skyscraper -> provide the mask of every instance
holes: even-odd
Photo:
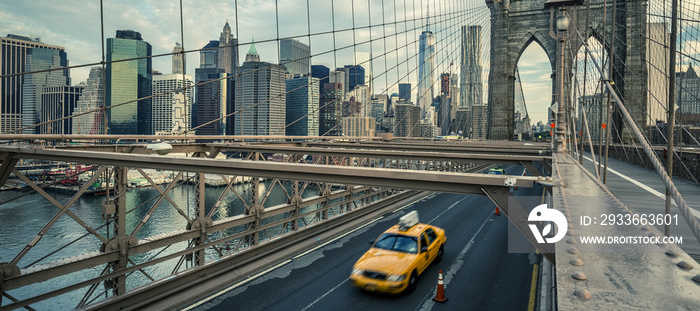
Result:
[[[210,104],[213,98],[200,97],[199,94],[200,87],[199,85],[202,81],[211,79],[211,74],[218,74],[218,70],[205,70],[208,69],[218,69],[218,59],[219,41],[215,40],[211,40],[208,44],[204,46],[200,52],[199,59],[199,67],[195,69],[195,82],[197,91],[195,99],[190,113],[191,117],[190,123],[192,128],[202,124],[198,115],[200,105],[197,103],[201,100],[208,102],[201,105],[206,106]],[[218,129],[214,129],[209,126],[208,129],[199,129],[195,131],[198,135],[205,135],[203,133],[211,131],[217,134],[206,134],[209,135],[218,135],[219,133]],[[202,85],[202,91],[206,90],[207,94],[211,94],[212,88],[218,88],[219,86]],[[223,95],[226,95],[227,90],[223,90]],[[216,91],[218,95],[222,95],[220,91]]]
[[[190,112],[192,105],[192,88],[189,88],[184,91],[179,91],[156,96],[152,98],[152,135],[180,133],[190,129]],[[153,76],[153,95],[164,93],[192,85],[192,80],[190,76],[181,74],[170,74]]]
[[[395,106],[395,119],[394,136],[399,137],[420,137],[420,132],[421,128],[420,125],[421,119],[420,121],[421,108],[418,106],[406,101],[398,101]]]
[[[427,112],[433,101],[434,94],[433,93],[434,72],[435,64],[435,46],[436,40],[434,34],[429,29],[429,22],[426,23],[426,29],[421,34],[419,38],[419,79],[417,93],[417,101],[418,105],[421,109],[421,118],[425,118],[427,116]]]
[[[225,134],[227,118],[221,119],[229,109],[227,107],[228,88],[226,74],[223,69],[217,68],[197,68],[195,71],[198,83],[196,87],[196,100],[193,109],[192,128],[198,127],[195,131],[197,135],[221,135]],[[215,120],[219,120],[214,122],[208,123]]]
[[[461,35],[462,41],[461,47],[460,76],[460,99],[459,108],[466,108],[471,110],[472,105],[481,105],[483,98],[482,94],[483,88],[481,76],[482,74],[481,57],[481,26],[463,26]]]
[[[320,136],[339,136],[341,133],[340,124],[342,116],[342,111],[343,89],[342,83],[336,82],[338,83],[326,83],[323,88],[320,96],[319,133]]]
[[[286,97],[285,68],[280,65],[261,61],[254,44],[251,44],[245,61],[240,68],[241,75],[236,82],[236,91],[235,110],[240,112],[235,115],[235,135],[285,135],[286,109],[285,110]]]
[[[70,86],[65,85],[61,86],[47,86],[43,87],[40,94],[41,114],[38,121],[42,123],[59,119],[72,115],[83,90],[85,86]],[[72,134],[72,123],[75,121],[71,118],[63,120],[49,123],[38,127],[38,134]]]
[[[337,68],[336,71],[339,72],[341,71],[344,72],[344,81],[342,81],[344,86],[344,92],[346,93],[351,91],[357,87],[357,86],[364,85],[365,81],[365,70],[362,66],[358,65],[346,65],[343,67]]]
[[[280,63],[287,68],[287,73],[293,75],[305,75],[309,74],[310,66],[310,47],[307,45],[295,39],[284,39],[280,41]]]
[[[217,67],[222,69],[230,75],[236,75],[239,63],[238,56],[238,41],[232,34],[228,21],[227,21],[224,26],[219,39],[219,47],[217,55],[218,57]]]
[[[318,87],[319,79],[306,76],[304,76],[286,80],[286,87],[287,91],[286,100],[286,123],[288,126],[286,129],[286,135],[293,136],[319,136],[319,98]]]
[[[452,120],[456,119],[456,113],[459,107],[460,101],[460,91],[458,83],[459,79],[459,75],[453,73],[450,77],[450,86],[451,108],[451,112]],[[454,133],[454,125],[452,130]]]
[[[73,112],[76,114],[94,110],[105,106],[104,95],[103,70],[100,66],[91,68],[85,87],[79,99]],[[99,111],[77,116],[73,118],[72,127],[72,134],[105,134],[104,125],[105,111]]]
[[[215,40],[211,40],[208,44],[204,46],[200,52],[200,64],[199,68],[218,68],[218,51],[219,41]]]
[[[183,48],[180,43],[176,42],[176,44],[174,48],[173,47],[172,62],[172,74],[184,74],[185,62],[185,56],[187,56],[183,53]]]
[[[471,111],[466,108],[457,108],[455,115],[455,120],[452,127],[454,132],[460,135],[465,138],[469,138],[471,131]]]
[[[22,127],[28,127],[39,123],[42,116],[41,94],[44,87],[49,86],[65,86],[70,84],[70,78],[68,75],[68,70],[58,70],[26,75],[23,76],[22,95]],[[25,70],[29,72],[32,71],[55,69],[65,67],[69,64],[65,52],[60,50],[40,48],[32,48],[27,50]],[[43,132],[38,128],[23,129],[23,133],[30,134]]]
[[[227,115],[234,113],[236,94],[235,93],[237,88],[236,83],[239,66],[238,47],[238,39],[233,37],[228,21],[227,21],[224,26],[219,39],[218,62],[217,66],[225,72],[229,78],[227,84],[228,89],[227,92],[228,96],[226,106],[228,110],[225,111]],[[234,132],[235,117],[232,115],[226,119],[226,134],[232,135]]]
[[[376,122],[374,118],[368,117],[354,116],[352,117],[343,117],[341,123],[342,130],[343,136],[354,137],[371,137],[375,136]]]
[[[399,98],[400,100],[411,101],[411,87],[412,87],[410,83],[399,83]]]
[[[452,110],[452,104],[450,78],[450,73],[443,73],[440,77],[440,98],[438,114],[438,121],[436,125],[440,128],[442,135],[449,135],[451,130]]]
[[[354,101],[358,102],[358,107],[361,116],[370,116],[371,112],[370,97],[369,91],[369,87],[365,85],[359,85],[349,92],[345,94],[344,101],[349,101],[351,97],[354,97]]]
[[[633,116],[637,125],[641,128],[654,127],[657,120],[667,120],[666,108],[668,101],[668,87],[669,79],[667,79],[669,72],[670,50],[667,48],[670,44],[670,38],[667,23],[648,23],[646,29],[646,47],[647,85],[648,89],[646,103],[647,107],[634,107],[634,103],[627,102],[629,111]]]
[[[109,133],[114,134],[147,134],[151,133],[150,123],[151,119],[151,99],[135,100],[151,96],[152,63],[150,58],[145,58],[151,55],[151,45],[142,39],[140,33],[132,30],[117,30],[115,38],[107,38],[106,94],[106,102],[107,106],[121,105],[107,110]],[[133,58],[141,58],[133,60],[113,63],[114,61]]]
[[[312,65],[311,68],[311,76],[315,78],[319,79],[319,95],[325,83],[329,83],[329,79],[330,69],[327,67],[323,65]]]
[[[7,37],[0,37],[0,75],[7,75],[43,69],[55,68],[68,65],[67,59],[64,47],[57,46],[41,43],[39,39],[9,34]],[[34,90],[30,93],[35,97],[26,100],[28,104],[34,106],[24,110],[28,112],[36,111],[42,85],[41,81],[53,81],[53,77],[59,75],[63,76],[63,85],[68,85],[70,81],[67,69],[50,73],[39,73],[31,75],[19,75],[7,77],[0,79],[0,133],[18,129],[22,126],[23,103],[25,76],[32,81],[34,88],[28,88],[27,91]],[[36,58],[31,61],[33,67],[29,71],[26,67],[28,54],[36,54]],[[38,117],[34,112],[32,121],[36,121]],[[40,52],[37,50],[51,50]],[[57,55],[58,59],[53,57]]]
[[[483,104],[481,105],[472,105],[471,112],[472,113],[471,120],[472,128],[471,139],[486,139],[487,126],[488,118],[488,110],[487,105]]]

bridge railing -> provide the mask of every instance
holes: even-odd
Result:
[[[3,265],[2,291],[7,299],[0,310],[28,306],[48,306],[52,298],[61,296],[75,302],[77,307],[87,307],[107,297],[128,295],[135,289],[217,262],[228,262],[231,267],[250,254],[258,254],[272,243],[301,231],[325,226],[326,222],[349,216],[356,211],[371,210],[376,203],[391,198],[404,198],[411,193],[394,188],[350,185],[355,181],[326,177],[321,181],[311,178],[288,179],[306,168],[317,171],[330,165],[330,172],[346,167],[414,172],[430,170],[452,172],[483,172],[494,160],[475,155],[466,156],[448,153],[441,157],[432,154],[408,153],[402,155],[380,150],[367,153],[366,147],[340,149],[313,147],[297,151],[293,144],[275,145],[222,144],[176,145],[173,150],[190,152],[189,160],[148,156],[145,145],[109,146],[78,146],[81,150],[3,148],[2,175],[6,180],[13,174],[35,192],[32,197],[16,192],[17,198],[45,201],[36,208],[50,216],[55,207],[59,211],[43,223],[22,231],[38,234],[18,236],[16,240],[30,242],[3,249],[2,257],[11,260]],[[87,168],[46,183],[31,180],[13,166],[20,160],[34,159],[86,164]],[[103,185],[105,200],[100,211],[96,200],[83,205],[80,197],[97,183]],[[503,155],[505,163],[531,162],[539,152],[523,147],[524,155]],[[295,165],[287,177],[282,174],[255,174],[256,164],[274,168]],[[54,234],[58,231],[86,233],[73,239]],[[49,186],[74,193],[67,196],[50,194]],[[69,187],[59,181],[75,178],[84,181]],[[222,152],[234,157],[227,160],[213,159]],[[235,165],[239,174],[231,174],[225,166]],[[11,198],[2,204],[19,203]],[[130,157],[123,157],[125,151],[134,152]],[[206,170],[193,164],[211,166]],[[471,191],[482,193],[479,187]],[[403,185],[399,180],[391,184]],[[149,197],[141,189],[148,189]],[[145,185],[150,188],[134,188]]]

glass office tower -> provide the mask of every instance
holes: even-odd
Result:
[[[106,93],[106,106],[119,106],[107,110],[109,134],[151,134],[151,99],[135,100],[146,97],[151,95],[152,65],[151,58],[143,58],[129,61],[112,63],[112,61],[150,56],[152,49],[150,44],[142,40],[140,33],[129,30],[117,30],[116,38],[107,39]]]

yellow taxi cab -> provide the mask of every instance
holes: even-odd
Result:
[[[354,285],[366,291],[395,294],[415,289],[418,276],[433,262],[440,262],[442,258],[446,241],[445,231],[440,228],[426,224],[419,223],[418,213],[413,211],[400,218],[399,223],[386,231],[374,242],[372,247],[354,264],[350,277]]]

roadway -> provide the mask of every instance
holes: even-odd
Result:
[[[341,237],[328,241],[319,241],[318,247],[290,259],[245,281],[235,284],[209,298],[190,306],[185,310],[370,310],[439,310],[527,310],[530,299],[534,265],[540,259],[532,253],[507,253],[508,230],[508,219],[504,216],[494,216],[494,204],[485,196],[469,196],[453,194],[434,194],[376,219],[372,222]],[[415,291],[409,295],[389,296],[364,292],[352,286],[348,279],[353,264],[369,247],[369,241],[376,239],[384,230],[398,222],[399,217],[413,210],[419,211],[421,221],[444,228],[448,234],[443,261],[439,264],[433,264],[422,275]],[[443,305],[431,301],[435,294],[438,272],[443,269],[446,296],[449,300]],[[516,190],[515,195],[536,195],[542,193],[542,188]],[[517,175],[522,174],[522,167],[507,167],[508,174]]]

